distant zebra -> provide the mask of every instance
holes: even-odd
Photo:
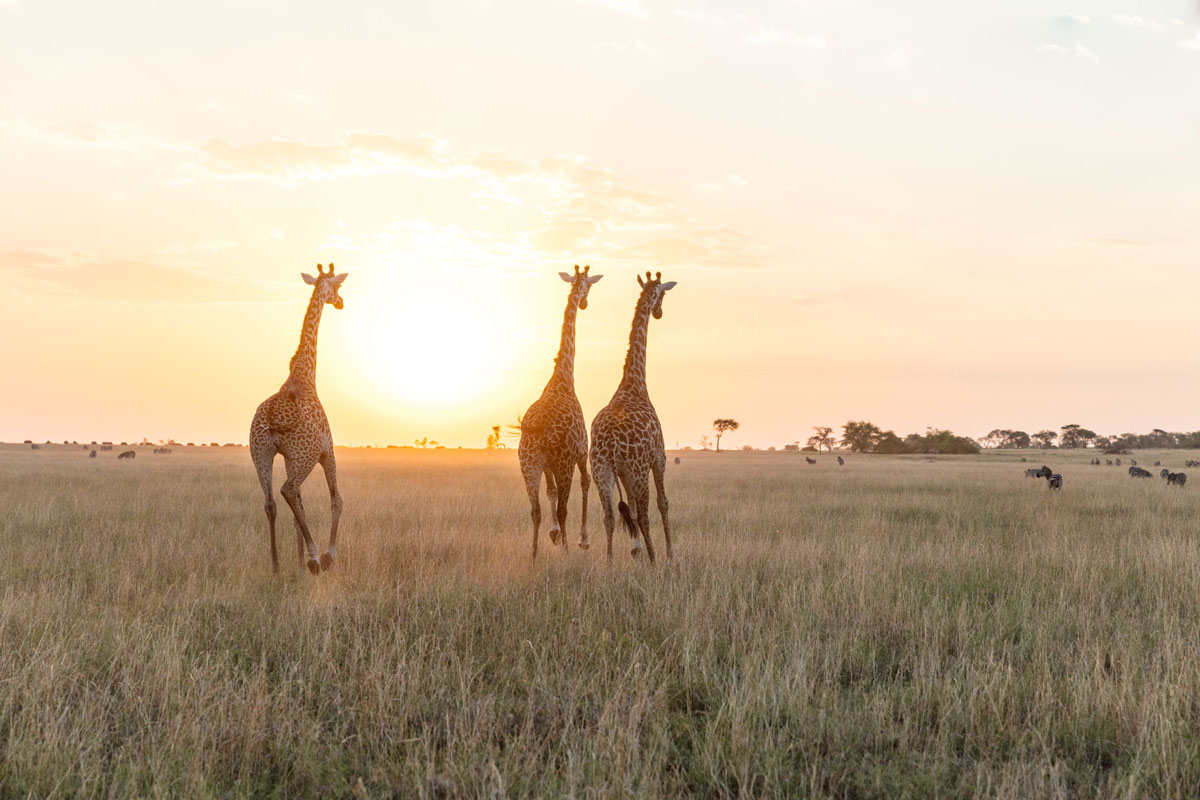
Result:
[[[1133,459],[1130,459],[1130,464],[1134,466],[1138,465],[1137,464],[1137,461]]]
[[[1063,482],[1063,478],[1061,474],[1053,473],[1051,469],[1047,466],[1043,465],[1038,472],[1040,477],[1045,477],[1048,482],[1048,488],[1052,490],[1058,490],[1062,488]]]
[[[89,458],[96,458],[97,454],[95,450],[91,450],[89,456]]]
[[[1131,466],[1129,469],[1129,474],[1131,477],[1142,478],[1149,478],[1153,477],[1152,473],[1142,468],[1135,466]]]
[[[839,466],[841,466],[845,464],[843,457],[839,456],[837,458],[837,462]]]
[[[1187,477],[1185,473],[1179,472],[1181,473],[1168,473],[1167,480],[1168,485],[1176,485],[1181,487],[1185,485]]]
[[[136,455],[135,451],[130,450],[122,452],[118,455],[118,459],[133,459]]]
[[[1021,463],[1025,463],[1027,462],[1027,458],[1026,457],[1022,457],[1020,460]]]
[[[1119,458],[1118,457],[1115,461],[1116,466],[1120,466],[1122,463],[1121,459]]]
[[[808,464],[812,465],[818,463],[815,459],[805,456],[805,459]]]
[[[1106,459],[1106,465],[1113,465],[1113,461],[1110,459]]]
[[[1161,462],[1158,460],[1156,460],[1153,465],[1153,466],[1157,467],[1161,465]]]
[[[675,457],[674,459],[674,463],[677,465],[681,463],[681,461],[680,457]]]
[[[1166,479],[1170,474],[1169,468],[1163,468],[1160,473],[1160,477]]]
[[[1039,478],[1043,477],[1043,473],[1041,469],[1029,468],[1030,469],[1025,469],[1024,474],[1026,478]]]
[[[31,449],[35,450],[40,449],[40,445],[36,444],[31,444]]]

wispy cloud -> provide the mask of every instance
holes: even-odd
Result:
[[[184,303],[251,302],[269,299],[267,288],[241,276],[230,277],[137,260],[106,260],[89,253],[32,250],[0,252],[0,273],[10,276],[19,287],[67,302]]]
[[[1200,30],[1199,28],[1191,38],[1178,41],[1178,45],[1183,49],[1193,51],[1200,51]]]
[[[648,18],[651,14],[634,0],[575,0],[580,3],[605,8],[609,10],[640,18]]]
[[[911,58],[908,51],[909,43],[905,42],[902,46],[898,47],[883,59],[884,64],[891,70],[899,72],[907,71],[911,63]]]
[[[639,39],[631,43],[611,40],[600,43],[599,48],[616,52],[629,52],[639,55],[656,62],[663,62],[664,58],[662,54],[641,40]]]
[[[681,8],[676,8],[675,13],[684,20],[697,24],[713,26],[724,24],[724,20],[721,16],[700,10]]]
[[[813,49],[819,49],[826,47],[826,41],[824,37],[816,34],[802,34],[792,29],[779,29],[761,24],[756,32],[743,37],[743,42],[755,46],[796,46]]]
[[[1067,47],[1057,43],[1051,43],[1039,45],[1034,49],[1038,52],[1047,53],[1051,53],[1059,55],[1069,55],[1075,58],[1084,60],[1094,63],[1100,63],[1100,58],[1094,53],[1077,41],[1073,47]]]
[[[1112,19],[1123,26],[1146,30],[1161,31],[1163,27],[1159,22],[1139,16],[1135,16],[1120,14],[1115,14]]]

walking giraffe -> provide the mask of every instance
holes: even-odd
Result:
[[[337,486],[333,441],[327,418],[317,394],[315,379],[318,329],[324,305],[329,304],[340,310],[344,305],[338,291],[347,274],[334,275],[334,264],[330,263],[327,273],[318,263],[318,277],[302,273],[303,280],[314,287],[304,319],[299,346],[290,363],[289,376],[280,389],[257,408],[250,429],[250,450],[265,497],[265,510],[269,525],[272,567],[279,571],[275,530],[276,508],[272,490],[272,468],[276,454],[283,454],[287,478],[280,490],[294,515],[299,560],[313,575],[330,567],[336,556],[336,540],[342,502]],[[318,560],[316,547],[307,525],[299,488],[318,462],[323,467],[331,497],[331,527],[328,547]]]
[[[620,495],[622,484],[636,511],[636,524],[629,507],[622,498],[618,507],[623,523],[634,540],[631,555],[638,557],[644,541],[649,560],[654,561],[654,550],[649,534],[649,490],[648,473],[653,473],[658,508],[661,514],[668,558],[672,557],[667,497],[664,488],[666,457],[660,421],[650,400],[646,384],[646,353],[649,318],[662,319],[662,298],[677,282],[662,283],[660,272],[653,279],[647,271],[645,281],[638,275],[638,283],[643,288],[636,305],[622,380],[609,404],[597,414],[592,424],[590,465],[604,510],[608,558],[612,558],[612,538],[615,525],[612,500],[614,482]]]
[[[587,466],[588,443],[586,426],[573,382],[577,310],[587,308],[587,296],[591,286],[604,276],[588,276],[589,265],[581,271],[576,264],[574,276],[563,271],[558,275],[571,286],[564,315],[559,352],[555,359],[555,369],[540,397],[529,408],[520,421],[519,461],[530,501],[533,526],[533,557],[536,557],[541,515],[538,491],[542,475],[546,477],[546,491],[551,513],[550,542],[567,547],[565,524],[574,468],[579,466],[582,497],[582,520],[579,543],[580,549],[588,549],[587,510],[590,481]]]

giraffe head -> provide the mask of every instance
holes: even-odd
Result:
[[[349,273],[334,276],[334,264],[330,261],[328,271],[325,271],[321,264],[318,264],[318,276],[314,277],[306,273],[302,273],[302,278],[306,284],[315,286],[314,293],[322,303],[332,304],[336,309],[343,309],[343,301],[338,292],[340,286]]]
[[[644,281],[640,275],[636,277],[642,289],[642,297],[647,299],[652,305],[652,313],[655,319],[662,319],[662,300],[665,292],[677,285],[674,281],[663,283],[661,279],[661,272],[655,273],[653,278],[648,270]]]
[[[573,284],[569,300],[581,309],[587,309],[587,298],[590,287],[601,279],[604,275],[588,276],[589,266],[585,266],[581,272],[579,267],[575,264],[574,275],[566,272],[559,272],[560,277],[566,282]]]

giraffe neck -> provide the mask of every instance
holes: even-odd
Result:
[[[573,377],[575,350],[577,307],[569,297],[564,315],[559,352],[555,359],[555,368],[552,380],[562,381],[573,387]]]
[[[295,354],[291,359],[288,383],[315,386],[315,377],[318,329],[324,305],[319,299],[315,288],[304,318],[299,345]]]
[[[651,304],[648,296],[642,296],[636,307],[630,333],[629,346],[624,366],[623,376],[620,388],[647,393],[646,380],[646,354],[648,327],[651,314]]]

